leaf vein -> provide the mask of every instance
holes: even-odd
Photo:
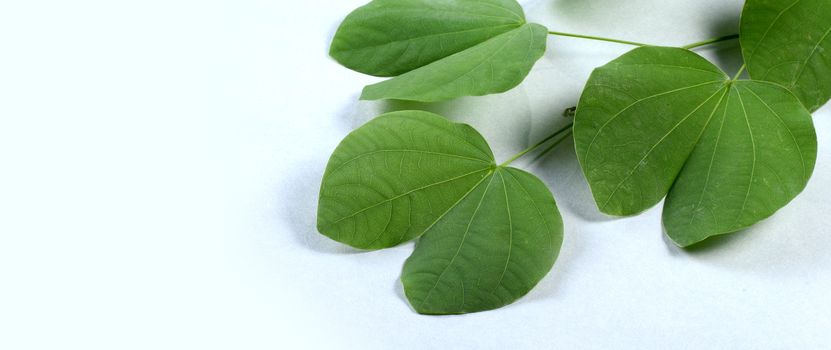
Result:
[[[752,164],[750,177],[746,194],[743,202],[742,207],[736,217],[735,221],[732,226],[736,226],[743,215],[746,208],[746,205],[752,188],[753,180],[755,175],[756,165],[757,150],[753,133],[749,120],[743,99],[739,90],[737,90],[737,95],[739,98],[743,113],[747,124],[748,130],[750,136],[753,154]]]
[[[453,264],[455,260],[459,255],[463,246],[464,246],[466,240],[471,226],[477,214],[480,209],[483,202],[492,183],[495,176],[491,176],[488,185],[484,188],[483,194],[478,203],[477,206],[472,214],[461,241],[455,253],[443,270],[438,276],[434,285],[428,292],[423,299],[420,304],[419,309],[423,308],[424,305],[441,280],[444,275]],[[473,188],[479,187],[478,185]]]
[[[383,150],[378,150],[361,154],[343,162],[336,168],[329,172],[329,176],[337,172],[347,165],[357,160],[377,154],[384,153],[390,153],[401,152],[410,153],[425,154],[455,158],[476,161],[484,163],[490,164],[490,162],[479,158],[467,157],[459,155],[447,153],[435,152],[418,150],[400,149],[387,149]]]
[[[601,209],[605,209],[613,197],[622,186],[637,170],[641,165],[642,162],[672,133],[691,116],[701,109],[708,102],[719,93],[723,89],[719,89],[677,123],[653,145],[627,175],[619,183],[612,192],[601,207]],[[718,106],[718,103],[709,117],[711,118]],[[706,126],[709,122],[709,118]]]
[[[638,104],[648,100],[662,96],[684,91],[703,86],[723,82],[717,81],[711,81],[709,82],[703,83],[667,91],[656,94],[639,99],[633,102],[611,117],[600,127],[589,144],[586,149],[586,154],[584,157],[584,165],[587,166],[590,154],[593,146],[599,136],[608,124],[609,124],[623,113]]]
[[[436,186],[454,181],[480,172],[488,170],[488,168],[484,168],[461,175],[455,177],[430,184],[417,188],[384,200],[357,211],[354,213],[346,216],[331,223],[330,225],[334,225],[368,210],[381,205],[392,201],[408,195],[412,193]]]

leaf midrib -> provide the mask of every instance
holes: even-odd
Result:
[[[747,55],[746,60],[749,62],[761,46],[767,36],[772,28],[774,27],[781,17],[785,13],[798,4],[802,0],[795,0],[796,1],[781,11],[775,18],[768,27],[763,35],[759,40],[756,45],[751,52]]]
[[[829,28],[816,44],[804,62],[802,62],[800,66],[800,70],[791,84],[791,89],[793,89],[799,82],[807,67],[809,62],[813,57],[816,53],[821,44],[828,38],[831,33],[831,26]]]
[[[490,164],[492,162],[482,159],[463,156],[455,154],[409,149],[382,149],[360,154],[343,162],[334,169],[328,172],[328,176],[336,173],[346,166],[357,160],[380,153],[394,153],[398,152],[411,153],[426,154],[454,158],[462,159]]]
[[[518,28],[522,26],[522,24],[511,23],[495,26],[486,26],[467,29],[458,31],[438,33],[435,33],[397,40],[390,41],[366,46],[360,46],[352,47],[348,49],[339,50],[335,51],[343,53],[378,48],[404,42],[411,42],[416,40],[464,33],[487,30],[488,29],[497,29],[505,27],[511,27]],[[511,31],[508,30],[487,38],[462,50],[472,47],[499,35]]]
[[[796,137],[791,129],[784,120],[779,113],[772,109],[772,107],[753,91],[745,86],[744,89],[751,93],[755,98],[759,101],[779,120],[783,127],[787,130],[793,141],[797,149],[798,154],[799,153],[802,166],[803,174],[803,181],[807,182],[809,176],[808,171],[802,150],[800,145]]]
[[[749,182],[745,198],[743,202],[741,210],[738,213],[734,222],[731,226],[735,227],[739,222],[744,213],[749,196],[751,191],[756,169],[757,153],[757,149],[753,132],[742,96],[740,91],[737,89],[736,91],[747,125],[749,135],[750,135],[753,154],[753,160],[751,169],[751,173],[749,178]]]
[[[424,304],[425,304],[445,274],[453,264],[455,260],[458,256],[465,242],[471,226],[489,190],[495,176],[493,173],[490,173],[474,186],[468,194],[480,186],[484,179],[490,177],[490,180],[483,192],[483,194],[478,203],[477,206],[472,214],[459,246],[453,256],[437,278],[436,281],[422,300],[419,305],[418,309],[423,309]],[[461,200],[450,209],[455,208],[457,204],[462,201]],[[423,232],[426,233],[432,226]]]
[[[420,191],[443,184],[455,181],[490,169],[490,167],[480,169],[444,180],[426,185],[403,193],[384,200],[359,210],[353,213],[326,225],[327,226],[333,226],[345,220],[353,217],[361,213],[381,205],[395,200],[416,192]],[[479,182],[474,187],[478,186]]]
[[[521,33],[524,25],[517,28],[493,37],[474,46],[468,49],[473,49],[480,45],[484,45],[493,40],[495,40],[501,36],[506,36],[511,33],[514,32],[512,36],[504,41],[501,46],[473,67],[461,74],[456,75],[443,82],[435,85],[440,86],[444,86],[453,83],[466,76],[491,60],[497,55]],[[424,94],[435,89],[430,88],[425,91],[418,92],[417,94]],[[464,51],[460,51],[460,52],[445,58],[449,58],[464,53]],[[529,24],[526,28],[532,30]],[[433,63],[439,63],[442,61],[437,61]],[[431,66],[428,65],[423,67],[425,68]]]
[[[703,83],[684,87],[662,92],[639,99],[631,103],[611,117],[599,128],[586,148],[586,152],[584,158],[583,165],[588,167],[589,156],[593,146],[599,136],[605,128],[610,123],[626,111],[638,104],[651,99],[699,87],[711,84],[720,84],[724,81],[711,81]]]
[[[703,201],[704,194],[706,193],[708,188],[712,171],[712,167],[718,151],[719,146],[721,137],[722,136],[723,128],[727,118],[728,107],[730,102],[730,95],[728,92],[727,97],[727,101],[725,101],[724,112],[722,116],[722,119],[716,139],[713,152],[708,167],[707,173],[703,187],[697,203],[693,208],[691,212],[690,222],[687,225],[691,225],[694,220],[696,215],[696,211]],[[717,110],[719,106],[717,106],[716,109]]]
[[[704,106],[723,89],[725,93],[719,100],[702,129],[702,133],[708,127],[713,115],[720,105],[721,101],[731,88],[729,84],[725,82],[725,86],[717,90],[692,111],[677,123],[650,148],[647,152],[635,165],[623,180],[621,180],[600,208],[604,211],[611,200],[624,183],[640,168],[642,162],[671,134],[690,117],[697,112]],[[697,145],[699,140],[695,141]]]

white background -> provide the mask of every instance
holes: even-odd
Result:
[[[563,124],[562,110],[574,105],[591,70],[630,49],[624,45],[551,37],[548,51],[521,86],[504,94],[432,105],[356,102],[362,86],[379,80],[342,68],[327,56],[327,47],[340,20],[364,0],[221,0],[67,1],[29,0],[0,2],[0,349],[526,349],[831,349],[831,231],[826,224],[831,191],[831,106],[814,114],[820,145],[816,171],[805,192],[767,222],[692,251],[678,250],[662,236],[659,205],[641,216],[615,220],[602,216],[594,206],[569,143],[536,164],[516,163],[540,176],[556,194],[567,230],[561,256],[551,273],[525,298],[498,311],[450,317],[423,317],[410,310],[397,279],[413,244],[376,252],[356,252],[315,233],[317,191],[328,156],[346,134],[380,112],[404,108],[428,108],[477,127],[503,160]],[[529,19],[554,29],[665,45],[681,45],[736,31],[741,0],[548,0],[523,2]],[[739,65],[736,42],[697,50],[733,74]]]

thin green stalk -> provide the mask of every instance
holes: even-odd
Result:
[[[740,68],[739,70],[733,78],[732,80],[734,81],[738,79],[742,74],[746,68],[746,64],[743,64]]]
[[[680,48],[689,49],[695,48],[699,47],[720,42],[739,38],[739,34],[732,34],[730,35],[722,36],[698,42],[683,46]]]
[[[648,44],[635,42],[623,40],[607,38],[592,36],[576,34],[560,32],[553,31],[549,31],[549,34],[553,35],[569,37],[580,38],[594,40],[610,42],[638,46],[651,46]]]
[[[543,158],[546,155],[556,148],[560,144],[571,136],[573,129],[572,129],[565,133],[563,137],[552,144],[533,158],[531,162],[532,164]]]
[[[510,164],[516,160],[529,153],[533,151],[564,132],[572,130],[573,123],[569,123],[569,124],[537,143],[522,151],[511,158],[507,161],[499,165],[499,167],[504,167]]]

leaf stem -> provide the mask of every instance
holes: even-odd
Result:
[[[746,64],[743,64],[740,68],[738,72],[736,74],[732,79],[734,81],[738,79],[742,74],[746,68]]]
[[[690,49],[699,47],[720,42],[739,38],[739,34],[732,34],[730,35],[722,36],[698,42],[683,46],[680,48],[686,49]]]
[[[570,37],[579,38],[602,41],[617,43],[629,45],[640,46],[651,46],[647,44],[629,41],[616,39],[607,38],[592,36],[576,34],[553,31],[547,32],[552,35]]]
[[[560,144],[564,141],[569,138],[573,131],[573,129],[565,133],[563,137],[552,144],[532,159],[531,163],[534,163],[541,159],[546,155],[553,150]]]
[[[637,46],[653,46],[653,45],[642,43],[624,40],[601,37],[553,31],[547,32],[551,35],[579,38],[593,40],[603,41],[616,43]],[[732,35],[727,35],[709,39],[680,47],[686,49],[691,49],[707,45],[739,38],[739,34],[730,34]]]
[[[518,153],[507,161],[499,165],[498,167],[504,167],[509,165],[516,160],[529,153],[533,151],[559,135],[565,132],[570,132],[574,123],[570,123],[559,130],[548,136],[539,142]]]

